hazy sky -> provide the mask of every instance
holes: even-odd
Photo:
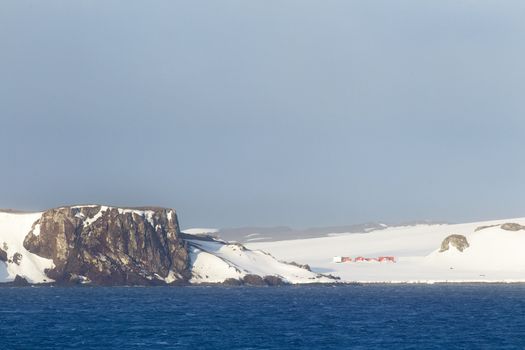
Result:
[[[419,219],[458,221],[525,216],[525,1],[460,1],[327,0],[193,1],[0,1],[0,207],[39,209],[75,203],[102,203],[133,206],[156,205],[177,208],[182,226],[290,225],[300,227],[344,224],[380,220],[395,222]]]

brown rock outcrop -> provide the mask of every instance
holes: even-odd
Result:
[[[59,208],[46,211],[34,225],[31,231],[24,240],[24,247],[32,253],[53,260],[55,268],[45,271],[47,275],[58,282],[67,282],[75,278],[85,279],[99,285],[151,285],[173,283],[187,281],[191,276],[189,264],[189,254],[185,243],[181,237],[178,221],[175,211],[171,209],[153,208],[127,209],[96,206],[80,206]]]
[[[263,281],[269,286],[276,286],[285,285],[286,283],[283,279],[277,276],[267,275],[268,276],[264,276]]]
[[[449,236],[444,239],[441,245],[441,248],[439,252],[444,252],[448,250],[449,250],[450,246],[451,245],[457,249],[461,252],[462,252],[467,248],[469,247],[469,244],[465,236],[456,234],[454,234]]]
[[[263,286],[267,284],[266,283],[262,277],[258,275],[252,274],[248,274],[243,277],[243,283],[247,285],[259,286]]]
[[[3,250],[0,247],[0,261],[5,262],[9,261],[8,260],[8,257],[7,252]]]
[[[525,230],[525,226],[521,225],[517,223],[505,223],[501,225],[501,229],[509,231],[516,231]]]
[[[25,278],[17,274],[15,277],[15,278],[12,283],[12,285],[18,287],[22,287],[29,286],[30,284]]]

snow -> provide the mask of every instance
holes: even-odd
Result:
[[[332,280],[296,266],[280,262],[270,255],[264,252],[256,250],[249,250],[237,244],[231,244],[215,241],[189,240],[190,246],[190,253],[192,265],[193,278],[191,280],[192,283],[213,283],[222,282],[226,279],[230,278],[239,279],[248,274],[255,274],[261,276],[273,275],[281,277],[285,281],[291,283],[311,283],[334,282]]]
[[[88,226],[96,222],[107,210],[114,209],[118,209],[119,214],[135,214],[139,216],[143,217],[154,227],[154,221],[153,219],[154,215],[154,211],[152,210],[125,209],[107,206],[100,206],[100,210],[93,218],[89,218],[84,221],[84,225]],[[88,205],[86,206],[77,206],[72,208],[80,209],[84,207],[96,207],[98,206]],[[75,216],[84,219],[84,217],[82,214],[78,214]],[[168,214],[168,220],[171,220],[171,216],[172,210]]]
[[[9,213],[0,213],[0,248],[6,251],[9,259],[12,259],[16,252],[22,255],[20,265],[13,263],[8,263],[0,262],[0,282],[6,282],[14,280],[17,274],[25,278],[30,282],[35,283],[48,282],[52,281],[44,274],[44,269],[54,267],[52,260],[39,257],[26,250],[23,246],[23,242],[26,236],[31,230],[33,224],[40,219],[42,213],[21,214]],[[38,224],[35,230],[39,233]]]
[[[90,204],[88,205],[80,205],[70,207],[73,209],[92,208],[97,207],[100,205],[94,204]],[[67,208],[65,207],[60,207],[63,208]]]
[[[176,217],[175,212],[174,210],[169,210],[167,214],[168,222],[170,222],[174,221]]]
[[[190,247],[190,252],[192,268],[192,276],[191,283],[201,283],[205,282],[210,283],[219,283],[229,278],[240,278],[242,275],[242,271],[218,257],[212,254],[194,247]]]
[[[144,211],[144,214],[143,214],[146,219],[150,224],[152,226],[154,226],[154,212],[150,210]]]
[[[499,225],[509,222],[525,224],[525,218],[452,225],[422,225],[399,227],[390,227],[383,230],[366,233],[351,233],[319,238],[269,242],[251,243],[247,244],[248,248],[266,250],[279,259],[308,263],[314,271],[333,274],[342,278],[344,282],[424,283],[451,282],[525,282],[525,255],[522,250],[525,245],[525,230],[515,232],[502,230]],[[462,252],[451,246],[449,250],[439,253],[441,242],[451,234],[465,235],[471,246]],[[396,256],[396,263],[361,262],[334,263],[333,258],[337,256],[363,257]],[[475,232],[476,227],[498,225]]]
[[[38,224],[36,224],[33,230],[33,235],[35,236],[39,236],[40,234],[40,230],[41,226],[39,222]]]
[[[110,206],[105,206],[94,204],[90,204],[88,205],[83,205],[71,206],[72,209],[93,208],[100,207],[99,211],[93,218],[89,218],[84,221],[84,225],[88,226],[92,224],[98,220],[107,210],[113,209],[117,209],[120,214],[135,214],[139,216],[143,217],[153,226],[154,220],[153,222],[154,210],[145,210],[135,209],[121,208]],[[172,216],[174,212],[173,210],[168,210],[168,219],[169,221],[173,220]],[[74,216],[81,219],[85,219],[85,215],[81,213],[78,213]],[[61,208],[66,208],[65,206]]]
[[[166,278],[164,278],[164,281],[167,283],[172,283],[180,279],[181,277],[180,275],[171,270]]]
[[[219,230],[215,228],[188,228],[190,229],[186,229],[182,230],[183,233],[193,235],[199,235],[214,234],[219,232]]]
[[[154,215],[154,211],[150,210],[127,209],[126,209],[118,208],[119,215],[120,214],[135,214],[139,216],[144,217],[153,227],[154,225],[153,217]]]
[[[446,263],[455,269],[459,267],[466,270],[479,271],[486,271],[492,273],[496,273],[502,270],[510,272],[525,272],[525,260],[523,250],[525,246],[525,231],[512,232],[503,230],[499,227],[493,227],[465,235],[470,246],[462,252],[454,248],[442,253],[434,252],[427,257],[427,263],[439,265]]]
[[[278,276],[290,283],[314,283],[333,282],[333,280],[318,274],[333,274],[345,282],[388,283],[484,282],[525,282],[525,230],[509,231],[500,228],[503,223],[516,223],[525,226],[525,218],[450,225],[433,225],[423,224],[412,226],[388,227],[370,232],[338,234],[315,238],[265,242],[250,242],[244,247],[238,244],[202,238],[203,234],[217,233],[218,229],[206,228],[194,228],[183,231],[196,237],[188,240],[193,274],[192,283],[208,283],[221,282],[229,278],[240,279],[249,274]],[[12,281],[17,274],[34,283],[51,282],[45,275],[44,270],[53,267],[53,262],[30,253],[23,247],[23,241],[34,225],[33,234],[40,235],[40,226],[36,223],[43,213],[24,213],[0,212],[0,247],[7,252],[8,258],[12,260],[16,252],[22,255],[20,264],[0,262],[0,282]],[[439,252],[442,241],[451,234],[464,235],[470,246],[461,252],[451,245],[447,251]],[[357,257],[376,258],[383,256],[393,256],[397,262],[334,262],[334,257]],[[119,209],[120,214],[132,213],[145,217],[149,222],[153,219],[151,210]],[[91,219],[84,217],[85,225],[93,224],[109,207],[101,206],[100,211]],[[287,263],[292,261],[310,265],[312,272]],[[173,271],[164,279],[169,283],[180,278]],[[251,235],[250,239],[258,239],[258,235]]]
[[[230,244],[217,240],[200,240],[198,235],[202,233],[213,233],[219,231],[215,229],[189,229],[190,233],[196,234],[196,240],[189,240],[193,276],[191,283],[206,283],[222,282],[228,278],[238,279],[248,274],[267,275],[279,276],[284,280],[291,283],[312,283],[331,282],[332,280],[298,267],[278,261],[270,255],[260,251],[251,251],[238,244]],[[25,278],[32,283],[53,282],[45,275],[44,270],[54,268],[52,260],[39,257],[27,251],[23,246],[23,242],[35,223],[41,218],[42,213],[23,214],[7,213],[0,213],[0,247],[6,251],[10,260],[15,253],[20,253],[22,257],[20,264],[0,262],[0,282],[12,281],[17,274]],[[133,213],[144,217],[148,220],[152,220],[153,211],[129,209],[118,209],[121,214]],[[83,217],[84,225],[90,225],[97,221],[106,211],[113,207],[100,206],[100,210],[91,218]],[[171,271],[164,280],[168,283],[175,281],[182,277]],[[40,225],[36,224],[33,233],[40,234]]]
[[[152,210],[129,209],[100,205],[93,205],[85,205],[70,207],[76,209],[100,207],[100,209],[94,217],[86,219],[84,222],[84,226],[88,226],[92,224],[102,217],[107,210],[113,209],[117,209],[120,214],[135,214],[143,217],[153,226],[154,222],[153,217],[156,213]],[[173,213],[173,209],[168,212],[168,220],[174,220],[171,217]],[[85,216],[80,213],[75,216],[81,219],[85,219]]]
[[[83,224],[86,226],[89,226],[94,223],[101,217],[102,217],[104,213],[108,210],[108,207],[102,206],[95,216],[92,218],[85,219]]]

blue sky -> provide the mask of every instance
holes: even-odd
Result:
[[[116,205],[157,205],[177,208],[183,226],[293,225],[298,227],[348,224],[377,220],[396,222],[421,219],[459,221],[525,216],[525,166],[522,155],[525,145],[525,7],[522,1],[236,1],[0,1],[0,146],[3,154],[0,170],[0,207],[39,209],[74,203],[104,203]]]

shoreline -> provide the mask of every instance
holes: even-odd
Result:
[[[0,282],[0,289],[3,288],[179,288],[198,287],[239,288],[292,288],[315,287],[356,287],[360,286],[364,287],[369,286],[414,286],[453,285],[517,285],[521,284],[525,285],[525,280],[518,280],[514,281],[419,281],[401,282],[397,281],[391,282],[349,282],[327,283],[284,284],[280,285],[236,285],[220,283],[210,283],[190,284],[192,283],[169,285],[100,285],[87,283],[83,284],[47,283],[31,283],[22,285],[12,282]]]

